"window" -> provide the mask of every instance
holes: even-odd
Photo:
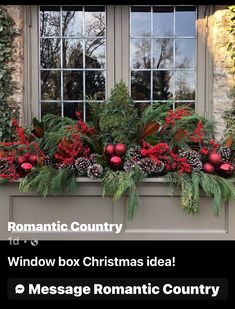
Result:
[[[152,102],[159,101],[163,102],[171,99],[174,103],[174,107],[184,104],[191,104],[194,108],[195,102],[196,80],[196,6],[159,6],[132,6],[130,20],[130,41],[131,46],[130,50],[131,84],[131,96],[138,104],[140,111],[148,104]]]
[[[30,6],[26,12],[26,26],[27,24],[25,55],[26,75],[26,84],[31,85],[25,92],[25,101],[32,114],[26,120],[29,125],[34,116],[39,117],[49,112],[63,116],[75,117],[75,111],[79,111],[83,116],[84,120],[89,120],[89,112],[88,101],[93,97],[100,103],[109,96],[111,90],[117,82],[123,79],[128,86],[130,93],[140,112],[148,105],[155,101],[164,102],[172,99],[174,107],[190,103],[195,110],[204,116],[211,117],[211,93],[212,85],[211,72],[212,64],[209,50],[207,46],[207,35],[208,17],[212,12],[212,8],[208,6],[180,5],[156,5],[110,5]]]
[[[63,116],[72,117],[76,117],[75,112],[78,111],[82,114],[84,119],[89,118],[89,111],[86,103],[89,97],[95,98],[99,101],[105,100],[105,77],[106,55],[106,33],[105,10],[105,6],[59,6],[61,7],[42,6],[40,9],[40,95],[41,116],[49,112]]]

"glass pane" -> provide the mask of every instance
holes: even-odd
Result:
[[[41,71],[41,96],[42,100],[56,100],[61,99],[61,89],[60,72],[58,71],[53,71],[49,70],[51,71]]]
[[[104,72],[96,71],[87,71],[86,74],[85,78],[86,84],[86,96],[97,99],[98,100],[104,100],[105,98],[105,79]]]
[[[143,112],[151,103],[149,102],[144,102],[140,103],[135,103],[135,108],[139,109],[138,110],[138,116],[141,116]]]
[[[187,107],[187,106],[195,110],[195,102],[175,102],[175,106],[176,108],[181,107]]]
[[[175,42],[175,62],[176,68],[195,68],[195,39],[177,39]]]
[[[83,68],[83,47],[82,40],[76,39],[64,39],[63,42],[63,67],[66,68]]]
[[[65,36],[81,36],[83,31],[83,16],[82,7],[79,7],[74,6],[70,7],[63,7],[62,20],[62,35]]]
[[[105,8],[101,6],[88,6],[86,7],[85,8],[85,35],[88,36],[105,36]]]
[[[169,69],[173,67],[173,39],[165,38],[161,39],[157,39],[153,41],[153,68],[156,69],[162,68]]]
[[[165,7],[157,6],[153,8],[153,33],[154,37],[172,37],[174,33],[174,18],[173,7]]]
[[[181,7],[176,7],[175,22],[175,26],[176,36],[195,36],[195,32],[196,14],[196,8],[194,7],[187,6],[183,6]]]
[[[60,43],[60,39],[41,39],[40,44],[40,55],[41,67],[44,68],[60,68],[61,59],[60,55],[61,47]]]
[[[64,100],[82,100],[83,98],[83,73],[78,71],[64,71]]]
[[[85,58],[86,68],[104,68],[105,66],[105,40],[103,39],[96,39],[94,40],[86,40],[85,49],[86,47],[86,53]]]
[[[137,7],[137,6],[131,8],[131,35],[134,37],[150,36],[151,30],[151,8],[150,6],[146,7]]]
[[[46,6],[40,8],[40,35],[43,36],[59,36],[60,34],[60,7]]]
[[[196,83],[195,72],[194,72],[179,71],[175,73],[175,93],[176,99],[181,100],[195,100],[195,87]]]
[[[133,100],[150,100],[150,97],[151,81],[150,75],[151,73],[147,71],[133,71],[131,74],[131,96]]]
[[[78,119],[76,115],[76,112],[80,112],[82,118],[83,116],[83,104],[82,102],[78,102],[70,103],[65,102],[64,105],[64,116],[67,117],[74,119]]]
[[[153,73],[153,99],[156,100],[167,100],[172,98],[173,96],[173,72],[171,71],[156,71],[154,72]]]
[[[61,116],[61,103],[59,102],[42,102],[41,105],[41,116],[43,116],[48,113],[50,113],[56,115]]]
[[[131,58],[132,68],[134,69],[138,69],[151,68],[151,41],[148,39],[132,39],[131,42]]]

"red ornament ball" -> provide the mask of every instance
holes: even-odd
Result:
[[[25,163],[26,162],[29,160],[30,154],[28,153],[26,153],[23,155],[25,159]]]
[[[117,156],[113,156],[110,160],[110,164],[114,167],[119,167],[121,165],[122,161],[122,159],[121,158]]]
[[[21,167],[25,172],[29,172],[32,168],[33,167],[32,164],[28,163],[23,163],[22,165],[21,163]]]
[[[112,144],[107,144],[105,147],[105,151],[104,149],[105,153],[105,154],[109,155],[113,155],[114,153],[114,145]]]
[[[18,157],[17,160],[18,164],[20,165],[26,162],[25,156],[22,155]]]
[[[30,163],[35,164],[38,162],[38,156],[34,154],[33,154],[29,156],[29,159]]]
[[[225,178],[231,177],[234,171],[234,168],[232,164],[230,163],[222,163],[219,167],[217,171],[217,173],[221,176]]]
[[[120,155],[124,155],[126,152],[126,145],[122,143],[118,143],[115,145],[114,152],[115,150],[115,154]]]
[[[207,162],[206,163],[205,162],[203,166],[203,170],[205,173],[209,173],[213,174],[215,172],[215,168],[211,163]]]
[[[211,152],[208,158],[210,163],[214,165],[218,165],[222,160],[221,155],[214,151],[212,152]]]

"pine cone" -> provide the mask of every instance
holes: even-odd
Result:
[[[137,161],[133,160],[134,159],[130,159],[126,161],[125,160],[124,167],[123,165],[124,170],[128,172],[132,171],[135,166],[137,165]]]
[[[153,159],[146,157],[142,159],[137,163],[140,168],[145,173],[149,175],[153,173],[155,171],[156,165],[155,161]]]
[[[232,151],[231,153],[231,148],[229,147],[222,147],[220,150],[220,154],[223,162],[225,162],[229,161]]]
[[[155,174],[159,174],[163,171],[165,166],[163,162],[162,161],[158,161],[161,163],[155,165],[154,175]]]
[[[9,168],[10,168],[8,160],[4,158],[1,158],[0,161],[0,174],[8,174],[9,172]]]
[[[75,171],[76,170],[76,166],[73,164],[61,164],[58,169],[60,170],[65,169],[74,170]]]
[[[139,145],[135,145],[133,146],[128,150],[127,155],[127,156],[136,160],[140,160],[142,158],[141,151],[141,147]]]
[[[48,167],[52,167],[53,165],[53,160],[54,162],[53,157],[52,155],[46,155],[44,161],[44,165]]]
[[[92,153],[90,158],[91,164],[99,164],[99,161],[100,163],[103,159],[102,155],[96,154],[97,153]]]
[[[179,154],[187,159],[186,162],[189,164],[193,171],[198,171],[202,170],[202,167],[203,165],[200,159],[200,155],[197,151],[191,150],[185,150],[183,151],[179,151]]]
[[[96,179],[101,177],[103,173],[103,167],[99,164],[92,164],[94,165],[90,165],[87,170],[87,176],[92,179]]]
[[[91,165],[91,162],[87,159],[85,157],[82,157],[78,158],[75,162],[75,166],[78,172],[79,177],[80,176],[84,176],[87,175],[87,170],[90,165]]]

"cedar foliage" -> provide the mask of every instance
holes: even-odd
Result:
[[[128,220],[132,220],[135,214],[136,210],[138,206],[138,199],[139,201],[136,185],[144,179],[145,175],[137,166],[131,172],[121,171],[115,171],[109,170],[105,175],[102,180],[103,188],[103,196],[111,196],[114,202],[118,200],[125,194],[129,194],[128,207]]]
[[[181,191],[181,200],[182,206],[185,211],[190,214],[195,214],[199,213],[199,205],[200,195],[199,197],[200,190],[203,190],[207,196],[213,198],[213,210],[215,216],[219,216],[221,209],[221,204],[224,202],[228,202],[231,198],[235,199],[235,195],[234,186],[232,180],[225,179],[217,175],[204,173],[205,172],[193,172],[189,174],[184,173],[179,177],[178,173],[170,173],[165,177],[170,183],[171,188],[173,192],[174,186],[180,187]]]

